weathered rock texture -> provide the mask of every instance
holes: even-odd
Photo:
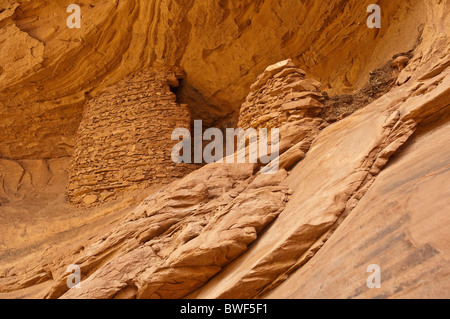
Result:
[[[144,298],[179,298],[200,287],[227,264],[245,251],[248,245],[256,239],[261,230],[281,212],[287,199],[287,188],[278,186],[280,180],[267,181],[263,178],[256,179],[252,178],[253,164],[222,167],[211,165],[192,174],[180,181],[146,199],[123,223],[104,238],[86,249],[76,262],[81,268],[85,279],[81,289],[68,291],[66,283],[67,273],[57,281],[46,297],[81,298],[109,298],[122,296]]]
[[[255,83],[250,87],[251,91],[244,102],[241,107],[238,127],[246,129],[250,127],[255,128],[275,128],[279,127],[286,122],[296,121],[306,117],[314,117],[318,115],[323,107],[323,104],[319,101],[323,100],[323,96],[318,90],[321,85],[318,81],[304,78],[305,74],[303,70],[296,68],[292,60],[286,60],[270,66],[260,75]]]
[[[93,2],[88,0],[77,1],[82,11],[81,29],[68,29],[66,23],[68,1],[27,1],[7,0],[1,2],[0,25],[0,119],[0,156],[12,159],[39,159],[72,155],[75,135],[82,117],[83,106],[88,99],[95,97],[106,87],[118,82],[127,75],[149,66],[164,65],[179,65],[186,71],[186,78],[178,93],[181,99],[189,104],[194,119],[203,119],[208,127],[220,122],[229,127],[236,124],[240,106],[249,92],[248,87],[268,65],[290,58],[311,76],[320,81],[330,94],[350,92],[366,83],[369,72],[384,64],[394,54],[412,49],[423,31],[428,39],[424,37],[425,46],[430,44],[429,39],[436,39],[443,25],[433,25],[426,20],[444,21],[441,1],[409,0],[405,2],[382,0],[377,2],[382,8],[382,29],[370,29],[366,27],[367,7],[373,0],[336,1],[256,0],[231,1],[185,0],[141,0],[119,1],[102,0]]]
[[[38,261],[33,260],[25,268],[7,267],[3,281],[3,293],[39,284],[45,285],[45,298],[84,298],[181,298],[200,287],[229,263],[246,251],[249,244],[256,240],[265,227],[282,211],[291,193],[287,187],[279,186],[288,174],[285,168],[289,168],[303,157],[308,150],[314,137],[318,134],[322,120],[306,118],[300,121],[288,123],[280,128],[280,170],[274,175],[260,175],[259,164],[210,164],[161,190],[149,197],[107,234],[89,244],[75,249],[69,254],[65,253],[57,261],[51,260],[51,254]],[[80,265],[84,279],[82,289],[72,290],[67,289],[67,273],[62,265],[67,263]]]
[[[107,200],[114,199],[121,193],[138,188],[143,189],[155,183],[168,183],[187,174],[196,168],[194,165],[181,164],[177,165],[172,161],[171,153],[176,141],[171,141],[172,132],[176,129],[190,129],[191,118],[189,110],[186,105],[176,103],[176,97],[170,90],[170,85],[174,87],[178,86],[178,79],[182,77],[182,73],[174,68],[154,68],[129,76],[117,84],[105,90],[99,97],[89,101],[85,107],[82,120],[78,130],[69,179],[68,190],[69,199],[72,203],[90,205]]]
[[[447,146],[450,135],[449,111],[441,120],[433,124],[425,125],[416,132],[401,153],[394,157],[390,165],[383,170],[358,205],[314,257],[308,262],[307,267],[302,267],[285,282],[264,296],[270,298],[433,298],[437,297],[449,298],[449,275],[450,237],[448,231],[450,216],[447,212],[450,202],[448,183],[450,176],[450,153]],[[369,274],[365,272],[369,264],[378,264],[381,268],[381,289],[368,289],[365,283]]]
[[[0,40],[7,64],[0,69],[1,158],[0,255],[0,298],[189,298],[420,297],[450,298],[448,210],[450,77],[450,4],[446,1],[378,1],[383,11],[382,29],[376,30],[366,28],[368,1],[292,1],[288,0],[232,1],[104,1],[91,6],[82,1],[83,27],[79,30],[67,30],[57,2],[7,1],[0,13]],[[274,175],[260,175],[261,164],[209,164],[164,187],[156,185],[97,207],[81,209],[69,205],[62,194],[68,178],[67,169],[84,103],[128,75],[152,65],[182,65],[187,76],[177,93],[180,99],[187,99],[194,118],[223,123],[232,121],[258,75],[271,64],[288,59],[322,83],[322,91],[343,93],[364,86],[369,72],[394,59],[395,87],[345,118],[337,118],[330,125],[314,111],[296,116],[253,123],[252,109],[257,120],[263,118],[265,103],[244,104],[241,124],[247,126],[280,125],[280,171]],[[289,61],[268,68],[251,89],[259,101],[269,101],[275,82],[271,70],[286,72],[291,66]],[[383,288],[370,290],[366,285],[368,264],[380,264]],[[81,289],[67,288],[67,266],[76,263],[82,267]],[[397,54],[411,51],[407,59],[395,59]],[[256,90],[263,82],[268,90],[263,93]],[[286,73],[280,90],[289,85]],[[304,72],[296,70],[300,81]],[[282,100],[288,96],[275,95]]]
[[[351,228],[339,237],[340,242],[333,247],[337,255],[332,264],[328,264],[328,254],[321,258],[322,265],[316,269],[308,262],[316,252],[326,247],[328,238],[334,238],[334,232],[349,215],[364,214],[365,205],[358,202],[366,199],[366,194],[387,162],[409,139],[420,125],[428,125],[444,117],[443,126],[448,125],[448,118],[450,95],[450,73],[449,62],[447,58],[435,60],[434,65],[425,67],[409,84],[397,88],[373,103],[349,117],[323,130],[315,140],[305,157],[282,184],[295,191],[276,221],[249,250],[190,297],[203,298],[249,298],[263,296],[300,268],[299,275],[286,284],[289,289],[300,289],[294,294],[290,295],[281,288],[268,296],[317,297],[342,297],[373,296],[396,297],[404,289],[404,296],[448,296],[449,287],[448,266],[438,270],[449,258],[446,248],[449,237],[441,220],[447,220],[443,215],[449,199],[443,178],[438,178],[432,192],[437,203],[427,206],[427,214],[434,216],[433,221],[427,221],[434,234],[419,244],[398,255],[394,252],[408,242],[400,227],[412,227],[419,232],[421,220],[417,219],[409,226],[408,217],[415,209],[406,215],[392,216],[390,212],[398,210],[397,198],[388,203],[384,196],[382,204],[377,201],[372,205],[381,205],[372,213],[384,211],[392,222],[384,223],[381,219],[376,230],[368,225],[369,235],[361,236],[365,241],[353,236],[357,228]],[[361,272],[351,285],[347,285],[344,278],[350,279],[351,274],[339,278],[341,261],[339,251],[348,249],[346,236],[351,237],[366,258],[359,264],[360,258],[352,259],[358,251],[348,252],[344,260],[355,267],[352,273]],[[367,292],[365,269],[369,264],[378,263],[387,271],[386,285],[382,291]],[[433,166],[427,170],[431,175],[448,169],[448,149],[442,149],[433,155]],[[403,167],[417,184],[425,173],[421,165]],[[432,273],[439,274],[440,283],[427,283],[425,288],[420,288],[418,282],[422,278],[432,279]],[[394,188],[405,183],[402,175],[391,176],[391,183]],[[393,236],[399,241],[392,255],[389,249]],[[332,281],[327,283],[328,290],[320,290],[322,279]],[[310,295],[308,289],[312,285],[314,292]],[[326,269],[326,277],[319,269]],[[371,213],[365,219],[369,224]],[[431,257],[439,255],[433,262]],[[407,195],[406,200],[414,195]]]

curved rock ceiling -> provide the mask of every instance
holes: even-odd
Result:
[[[0,298],[408,298],[449,297],[450,287],[448,212],[449,203],[450,69],[450,2],[439,0],[376,1],[382,8],[381,29],[369,29],[366,24],[368,0],[240,0],[128,0],[77,1],[82,11],[81,29],[68,29],[66,8],[72,1],[0,0]],[[189,125],[188,107],[194,120],[203,119],[204,126],[231,127],[238,124],[251,127],[279,125],[280,137],[277,175],[262,175],[259,170],[271,167],[260,155],[255,164],[233,165],[218,163],[207,164],[182,178],[173,167],[166,167],[175,181],[164,185],[164,175],[139,173],[154,153],[163,154],[164,141],[137,133],[159,133],[172,130],[163,113],[147,114],[128,106],[138,101],[149,107],[161,99],[185,111],[179,118],[171,114],[171,119]],[[84,168],[93,169],[99,174],[86,173],[86,186],[102,186],[101,194],[78,194],[86,206],[69,204],[67,196],[72,178]],[[170,89],[182,75],[178,72],[157,84],[139,78],[137,71],[167,69],[160,66],[180,66],[185,74],[180,86]],[[383,289],[367,289],[367,265],[376,263],[383,267]],[[80,265],[83,288],[72,290],[67,284],[67,265]],[[133,172],[129,191],[113,198],[111,189],[120,188],[124,169]],[[75,142],[80,137],[88,143],[78,143],[76,148],[87,151],[77,167]],[[150,179],[156,182],[142,188],[131,184]],[[94,105],[94,116],[85,105]],[[93,145],[98,148],[95,156],[90,152]],[[128,79],[137,80],[134,90]]]
[[[244,101],[249,86],[266,66],[290,57],[306,71],[324,84],[324,89],[331,93],[350,92],[365,83],[369,72],[389,60],[393,54],[412,49],[421,33],[425,19],[423,2],[419,0],[397,1],[378,1],[383,8],[382,29],[369,29],[366,25],[366,9],[371,0],[357,1],[342,1],[250,0],[240,1],[176,0],[85,1],[78,1],[82,11],[82,28],[69,30],[66,25],[68,1],[26,1],[2,0],[4,9],[0,15],[0,41],[2,49],[0,80],[0,140],[5,141],[0,146],[0,156],[7,158],[51,158],[70,154],[76,129],[81,119],[82,108],[86,100],[97,95],[105,87],[117,82],[129,73],[151,65],[179,65],[186,71],[186,79],[177,93],[181,101],[188,103],[194,119],[203,119],[209,124],[236,123],[240,104]]]

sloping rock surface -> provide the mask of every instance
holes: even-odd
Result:
[[[370,30],[364,25],[367,3],[330,1],[327,12],[322,5],[300,2],[290,7],[287,1],[218,2],[190,1],[101,1],[94,6],[83,6],[85,29],[57,32],[66,19],[50,13],[60,9],[55,3],[2,1],[0,41],[7,52],[17,51],[17,55],[8,55],[8,66],[0,68],[1,157],[0,164],[0,248],[0,298],[190,298],[419,297],[449,297],[448,197],[448,121],[450,94],[449,3],[441,1],[410,1],[407,7],[391,1],[383,2],[385,30]],[[328,90],[354,88],[365,76],[363,70],[393,58],[392,43],[401,52],[412,51],[410,60],[401,62],[395,88],[350,116],[330,125],[314,113],[303,113],[280,126],[280,170],[274,175],[261,174],[262,164],[210,164],[166,186],[150,188],[94,209],[78,210],[68,205],[62,193],[68,178],[67,167],[84,102],[133,71],[154,64],[180,64],[186,71],[186,81],[178,95],[198,102],[196,114],[212,122],[236,112],[248,91],[264,87],[277,73],[284,78],[293,67],[288,61],[270,65],[291,56]],[[368,264],[379,264],[382,271],[382,289],[369,289],[366,285]],[[67,266],[75,263],[81,267],[81,289],[69,289]],[[294,90],[288,104],[306,98]],[[321,107],[309,98],[302,106]],[[305,26],[304,33],[297,33],[299,22]],[[19,40],[16,44],[4,41],[10,37]],[[300,106],[284,105],[287,112]],[[116,23],[121,24],[120,32],[114,33]]]

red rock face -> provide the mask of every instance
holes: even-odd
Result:
[[[448,113],[442,120],[430,125],[425,125],[416,131],[407,145],[378,176],[371,187],[357,205],[324,246],[308,263],[308,267],[302,267],[277,288],[264,296],[270,298],[420,298],[448,297],[449,282],[445,278],[449,276],[450,270],[448,266],[449,246],[449,236],[445,225],[449,224],[449,216],[445,212],[450,203],[446,184],[449,177],[448,165],[450,157],[449,152],[444,150],[450,134]],[[367,289],[366,280],[369,275],[365,269],[370,264],[378,264],[381,268],[381,289]]]
[[[97,96],[105,88],[118,82],[128,75],[149,66],[180,65],[187,75],[178,93],[182,103],[188,103],[193,119],[203,119],[206,126],[237,124],[240,106],[249,92],[249,87],[268,65],[290,58],[313,78],[319,80],[330,94],[350,93],[367,83],[369,72],[386,63],[393,55],[413,49],[421,33],[421,25],[429,26],[423,39],[424,48],[445,31],[439,22],[427,21],[427,11],[438,21],[446,21],[434,2],[414,0],[407,6],[395,1],[382,2],[382,28],[374,30],[366,27],[367,7],[373,0],[329,1],[325,9],[320,1],[309,2],[284,0],[255,0],[207,2],[190,0],[186,1],[132,0],[121,3],[103,1],[81,7],[82,19],[80,29],[69,29],[65,23],[69,14],[61,3],[44,1],[21,2],[6,0],[0,14],[0,40],[2,47],[0,70],[0,156],[12,159],[37,159],[70,156],[75,143],[74,138],[82,117],[83,107],[87,100]]]
[[[56,6],[37,1],[20,3],[8,0],[0,12],[0,41],[5,63],[0,69],[0,175],[0,298],[437,298],[450,298],[450,239],[448,229],[449,186],[450,60],[449,4],[444,1],[410,1],[408,8],[392,1],[380,2],[383,13],[382,30],[368,29],[365,24],[367,1],[330,1],[328,8],[311,2],[255,1],[164,2],[157,6],[151,1],[101,2],[83,13],[84,30],[57,30],[58,23],[65,24],[65,17],[52,18]],[[243,128],[279,128],[279,171],[272,175],[260,174],[265,162],[238,164],[212,163],[193,171],[191,166],[179,166],[170,161],[171,131],[178,127],[189,128],[194,118],[231,127],[237,122]],[[387,64],[390,84],[377,93],[377,82],[364,85],[367,73]],[[358,94],[359,105],[339,106],[340,97],[325,104],[332,92]],[[79,265],[82,288],[69,289],[67,266]],[[377,265],[381,271],[380,289],[368,287],[368,266]],[[178,70],[160,65],[180,65],[187,75],[176,96],[169,89],[181,78]]]
[[[88,102],[84,108],[83,117],[76,136],[76,143],[73,154],[67,190],[69,201],[74,204],[90,206],[114,199],[128,190],[147,188],[153,184],[168,183],[187,174],[196,168],[196,166],[183,164],[177,165],[171,159],[171,150],[177,142],[171,140],[172,132],[178,128],[190,129],[191,118],[187,105],[176,103],[176,97],[170,90],[169,83],[176,87],[181,73],[173,68],[153,68],[127,77],[116,85],[108,88],[98,97]]]
[[[260,75],[255,83],[250,87],[251,91],[244,102],[241,107],[238,126],[244,129],[251,128],[276,128],[287,122],[292,122],[300,120],[304,118],[317,116],[323,107],[322,101],[323,99],[322,95],[318,90],[321,86],[320,82],[310,79],[305,79],[305,73],[303,70],[296,68],[292,60],[285,60],[269,67]]]

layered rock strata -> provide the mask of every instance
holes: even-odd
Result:
[[[84,8],[82,30],[64,30],[65,17],[58,14],[63,8],[54,3],[37,1],[8,5],[0,15],[1,27],[13,24],[20,28],[4,28],[0,41],[19,55],[8,55],[8,68],[0,69],[1,157],[20,160],[21,168],[9,160],[0,162],[4,182],[0,210],[0,298],[54,297],[141,298],[199,297],[345,298],[450,297],[448,213],[448,153],[450,84],[449,5],[444,0],[412,1],[407,6],[391,1],[382,1],[382,29],[368,29],[365,24],[368,1],[330,1],[325,8],[320,2],[250,1],[240,2],[108,1]],[[70,155],[84,100],[96,95],[104,88],[133,71],[154,63],[181,64],[188,74],[188,86],[199,98],[206,97],[209,107],[194,105],[200,114],[217,118],[240,105],[256,75],[272,62],[291,57],[324,84],[325,90],[352,90],[370,71],[399,52],[409,52],[419,37],[421,41],[401,70],[394,89],[362,109],[319,132],[322,120],[306,117],[290,124],[286,134],[281,126],[280,161],[287,170],[275,175],[257,175],[258,165],[235,167],[224,164],[207,166],[155,193],[153,188],[143,190],[149,198],[136,208],[134,201],[74,211],[37,202],[33,196],[25,198],[26,214],[8,210],[31,184],[36,191],[46,192],[42,185],[56,183],[45,171],[55,172],[65,165],[51,161],[23,162],[23,158],[46,158]],[[382,289],[370,289],[366,286],[368,263],[382,266]],[[76,262],[82,268],[81,289],[68,290],[66,268]],[[20,219],[30,211],[40,218]],[[115,215],[113,220],[98,218]]]
[[[32,1],[5,0],[0,2],[0,142],[0,156],[12,159],[35,159],[70,156],[74,145],[74,138],[86,100],[98,96],[102,89],[116,83],[128,74],[138,71],[144,67],[160,65],[180,65],[187,73],[180,94],[191,107],[193,117],[203,119],[209,126],[232,117],[232,125],[236,124],[239,108],[248,92],[248,87],[267,66],[289,57],[307,70],[308,74],[321,81],[325,90],[332,94],[350,93],[366,83],[368,72],[380,66],[396,53],[410,51],[426,26],[423,39],[427,47],[438,37],[445,20],[445,2],[412,0],[406,5],[400,2],[382,0],[382,29],[369,29],[366,24],[368,7],[374,0],[327,1],[257,0],[226,1],[166,0],[94,1],[80,1],[82,20],[80,29],[69,29],[66,24],[68,3],[38,0]]]
[[[395,89],[352,115],[326,128],[318,135],[303,160],[296,165],[287,179],[281,183],[294,191],[290,200],[275,222],[249,250],[190,297],[199,298],[310,297],[380,297],[387,298],[416,296],[447,296],[449,287],[448,246],[449,238],[445,222],[445,209],[448,205],[448,192],[444,182],[448,165],[448,150],[441,147],[447,133],[450,95],[450,65],[448,57],[443,57],[415,70],[416,74],[408,83]],[[409,172],[400,172],[398,164],[389,167],[389,161],[394,155],[404,152],[402,148],[416,132],[426,136],[417,147],[431,150],[433,161],[424,160],[424,168],[411,162],[420,155],[413,152],[411,161],[406,161]],[[366,285],[366,267],[371,264],[380,264],[387,277],[382,290],[370,290]],[[433,198],[435,202],[416,208],[410,206],[419,204],[418,199]],[[292,279],[273,293],[269,293],[293,274]],[[310,259],[326,247],[326,251],[310,263]],[[375,218],[376,212],[386,215],[384,219]],[[442,279],[438,284],[434,283],[433,274]],[[386,172],[377,183],[380,174],[387,164]],[[421,225],[421,219],[430,216],[425,225]],[[334,235],[344,224],[346,230]],[[341,267],[345,267],[344,277],[340,277]],[[422,227],[434,234],[421,233]],[[375,196],[383,196],[382,204]],[[339,251],[344,252],[345,259],[340,257]],[[427,188],[434,190],[427,196]],[[427,141],[437,146],[423,144]],[[322,278],[324,269],[328,276]],[[329,238],[335,239],[328,245]],[[420,128],[432,125],[429,129]],[[350,243],[352,251],[347,250]],[[353,237],[355,233],[362,237]],[[389,194],[397,194],[392,198]]]
[[[23,276],[4,276],[4,292],[24,288],[31,281],[34,285],[41,284],[46,286],[45,298],[181,298],[201,287],[232,261],[244,253],[249,245],[257,239],[263,231],[283,210],[291,195],[290,189],[279,184],[289,175],[289,170],[305,156],[315,138],[324,126],[323,119],[306,117],[298,121],[283,123],[280,128],[279,144],[273,146],[279,150],[279,170],[275,174],[261,175],[261,160],[254,164],[209,164],[151,195],[115,227],[100,239],[61,258],[58,263],[47,263],[44,271],[38,262],[32,262]],[[82,275],[82,288],[69,290],[67,286],[68,274],[62,264],[79,264]],[[8,268],[7,274],[20,272],[13,268]]]
[[[273,298],[448,298],[450,285],[449,276],[450,236],[448,230],[450,219],[448,208],[450,204],[450,190],[447,185],[450,178],[450,152],[446,151],[450,137],[450,111],[447,115],[441,114],[442,120],[419,127],[404,148],[380,174],[354,210],[340,226],[329,240],[308,263],[306,267],[302,267],[279,286],[271,291],[267,289],[264,297]],[[366,271],[369,264],[376,264],[380,266],[381,274],[381,289],[368,289],[366,282],[369,275]]]
[[[249,245],[257,239],[263,231],[283,210],[291,195],[289,188],[279,185],[288,175],[288,169],[303,158],[315,136],[319,133],[320,119],[306,119],[283,125],[280,130],[280,141],[278,147],[280,151],[280,169],[274,174],[261,174],[259,170],[261,164],[225,164],[217,163],[209,164],[150,196],[117,226],[101,239],[77,253],[73,262],[81,267],[83,281],[82,288],[69,290],[66,283],[69,274],[59,269],[53,274],[55,281],[46,294],[46,298],[181,298],[202,286],[232,261],[244,253]]]
[[[171,151],[176,142],[171,140],[172,131],[178,128],[190,129],[190,112],[185,104],[177,104],[175,95],[170,91],[170,86],[177,86],[182,73],[175,68],[152,68],[129,76],[117,84],[108,88],[98,97],[88,102],[85,107],[82,120],[77,134],[67,190],[69,200],[74,204],[92,205],[116,198],[121,193],[139,188],[146,188],[155,183],[168,183],[191,172],[196,166],[184,164],[175,165],[171,158]]]
[[[210,164],[150,196],[116,226],[93,242],[42,266],[42,262],[31,261],[28,271],[20,272],[12,267],[0,272],[3,293],[34,285],[44,285],[46,298],[231,298],[328,296],[335,297],[373,297],[444,296],[450,285],[448,281],[448,234],[443,213],[448,203],[445,178],[448,167],[448,152],[444,146],[447,134],[450,87],[449,59],[444,57],[417,69],[417,74],[410,81],[350,116],[325,128],[320,118],[308,118],[283,124],[280,129],[280,163],[286,163],[275,176],[257,174],[259,164]],[[382,292],[366,288],[366,265],[379,262],[386,276]],[[81,289],[68,289],[66,266],[70,264],[79,264],[82,276]],[[426,201],[428,189],[433,189],[433,202],[421,208],[418,200]],[[423,149],[432,153],[422,166],[416,163]],[[409,171],[399,171],[399,160],[404,163],[403,154],[412,158],[406,162]],[[386,196],[385,209],[375,209],[378,196]],[[340,264],[345,268],[343,278],[336,278],[336,270]],[[363,241],[345,238],[352,233],[360,234]],[[397,201],[387,201],[392,191],[399,196]],[[426,226],[420,226],[425,217],[420,210],[427,210]],[[327,256],[331,256],[332,265],[325,265]],[[432,284],[435,275],[440,278],[439,284]],[[346,255],[345,261],[338,257],[339,251]],[[354,252],[361,253],[361,258],[354,258]],[[389,166],[389,160],[394,157],[394,163]],[[416,280],[423,280],[426,284],[418,284]],[[411,139],[418,142],[407,145]],[[378,218],[376,212],[386,216]],[[333,287],[333,282],[342,283]]]
[[[297,121],[305,117],[314,117],[318,115],[323,107],[323,97],[319,90],[321,83],[313,79],[305,79],[306,72],[300,69],[295,67],[294,63],[289,59],[270,66],[258,77],[256,82],[251,85],[249,93],[241,107],[239,121],[239,127],[246,129],[250,127],[255,128],[271,128],[280,127],[283,123],[288,122]]]

